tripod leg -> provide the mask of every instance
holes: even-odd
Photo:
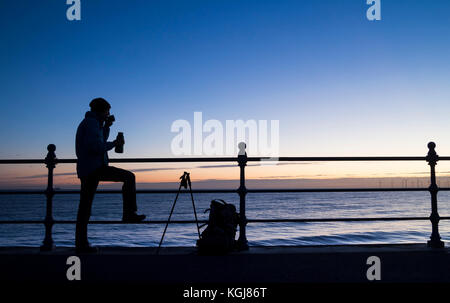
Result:
[[[178,190],[178,191],[173,204],[171,210],[168,220],[166,223],[166,225],[162,236],[158,247],[156,253],[157,254],[159,254],[159,251],[163,241],[169,223],[177,200],[181,190],[181,183]]]
[[[201,236],[200,235],[200,228],[198,222],[196,210],[193,196],[191,185],[190,181],[189,183],[189,186],[191,198],[194,212],[195,219],[198,233],[199,238],[199,240]]]

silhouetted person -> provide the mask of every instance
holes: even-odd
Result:
[[[121,146],[125,143],[123,139],[117,139],[111,142],[107,141],[113,120],[110,115],[110,105],[104,98],[96,98],[91,101],[89,105],[91,110],[86,112],[84,120],[79,124],[76,135],[77,174],[81,182],[80,202],[78,211],[76,228],[75,243],[77,252],[97,252],[96,248],[89,245],[87,234],[87,227],[91,212],[92,204],[99,181],[110,181],[123,182],[122,192],[123,194],[123,215],[122,220],[125,222],[139,222],[145,219],[145,215],[137,215],[135,173],[108,165],[108,151],[117,146]]]

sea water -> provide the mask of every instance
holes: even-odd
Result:
[[[429,192],[365,192],[339,193],[249,193],[246,198],[246,214],[248,219],[291,219],[324,218],[389,217],[429,217],[431,210]],[[328,245],[351,244],[402,243],[426,243],[431,233],[431,224],[429,220],[419,221],[328,222],[314,223],[248,223],[247,228],[247,237],[249,245],[275,246],[280,245]],[[158,245],[164,229],[165,224],[90,224],[88,232],[91,245],[106,246],[146,247]],[[0,195],[0,220],[43,220],[45,216],[46,200],[44,195],[31,195]],[[40,246],[44,238],[44,224],[0,224],[0,246]],[[176,194],[137,194],[138,212],[147,215],[147,220],[167,220]],[[91,220],[122,220],[122,196],[118,194],[98,194],[94,198]],[[195,246],[198,235],[195,223],[191,224],[170,224],[165,235],[163,246]],[[55,220],[76,220],[79,198],[77,194],[56,194],[53,200],[53,212]],[[239,207],[239,196],[235,194],[194,194],[198,218],[206,221],[209,213],[204,213],[212,199],[222,199]],[[75,224],[54,224],[53,229],[53,238],[56,246],[74,246]],[[172,220],[195,220],[192,204],[189,194],[181,194],[176,204]],[[441,191],[438,195],[439,213],[441,217],[450,215],[450,193]],[[450,220],[442,220],[439,225],[441,238],[445,241],[450,241]]]

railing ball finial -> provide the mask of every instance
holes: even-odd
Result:
[[[427,146],[429,150],[429,154],[436,154],[435,147],[436,149],[436,144],[433,142],[429,142]]]
[[[53,144],[49,144],[47,147],[48,152],[46,157],[45,160],[45,164],[46,164],[48,168],[54,168],[57,160],[55,152],[56,150],[56,146]]]
[[[49,144],[47,147],[47,149],[50,153],[54,153],[56,150],[56,146],[53,144]]]
[[[439,156],[437,154],[435,150],[436,146],[437,145],[433,142],[429,142],[428,145],[427,144],[429,150],[427,156],[426,155],[426,160],[429,164],[430,165],[436,165],[437,161],[439,160]]]
[[[240,142],[238,145],[239,151],[238,155],[246,155],[246,143],[244,142]]]

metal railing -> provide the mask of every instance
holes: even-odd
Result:
[[[450,188],[439,188],[436,182],[435,166],[439,160],[450,160],[450,157],[439,157],[435,150],[436,144],[431,141],[428,145],[428,155],[423,157],[334,157],[280,157],[274,160],[279,161],[311,162],[320,161],[426,161],[430,167],[430,186],[426,188],[344,188],[288,189],[247,189],[245,183],[245,169],[247,162],[260,161],[273,161],[273,158],[263,157],[247,157],[245,150],[245,144],[239,144],[239,155],[235,157],[163,158],[133,158],[109,159],[110,163],[144,163],[179,162],[236,162],[240,169],[240,187],[235,190],[208,189],[202,190],[193,190],[194,193],[237,193],[240,198],[240,205],[239,209],[240,217],[238,246],[240,250],[248,250],[248,243],[246,233],[246,223],[310,222],[338,222],[361,221],[398,221],[431,220],[432,232],[427,245],[432,248],[441,248],[445,246],[439,234],[439,220],[450,220],[450,217],[440,217],[438,213],[437,194],[439,190],[450,190]],[[360,218],[319,218],[297,219],[247,219],[245,210],[247,193],[314,192],[377,192],[379,191],[429,191],[431,198],[431,215],[427,217],[382,217]],[[47,251],[53,249],[52,228],[54,224],[73,224],[77,221],[65,220],[53,220],[53,195],[58,194],[79,194],[80,190],[55,190],[53,186],[53,171],[57,164],[66,163],[76,163],[77,159],[57,159],[55,152],[56,148],[54,144],[47,145],[48,155],[43,159],[32,159],[0,160],[0,164],[45,164],[48,169],[48,181],[46,190],[40,191],[0,191],[0,194],[45,194],[47,199],[46,206],[46,215],[44,220],[0,220],[0,224],[36,224],[43,223],[45,227],[45,237],[40,250]],[[176,193],[176,190],[137,190],[136,193]],[[130,224],[120,221],[114,221],[98,220],[89,222],[89,224]],[[153,221],[145,221],[132,224],[167,224],[163,219]],[[191,220],[176,220],[170,222],[177,224],[196,223]],[[121,190],[102,190],[96,192],[114,194],[121,193]],[[200,219],[200,223],[208,222]]]

